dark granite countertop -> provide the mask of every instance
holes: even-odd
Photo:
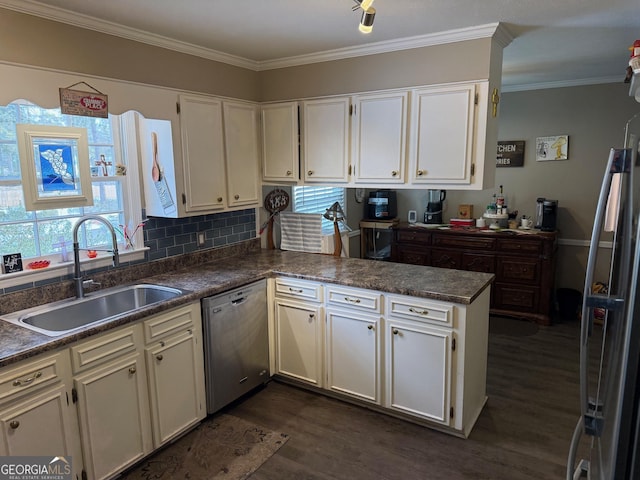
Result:
[[[273,250],[262,250],[219,259],[206,263],[143,278],[135,283],[150,283],[188,290],[186,294],[167,301],[141,309],[132,314],[59,337],[50,337],[0,320],[0,367],[28,358],[41,353],[54,350],[79,340],[116,327],[136,321],[148,316],[267,277],[279,275],[413,296],[433,299],[462,304],[469,304],[492,283],[494,275],[490,274],[348,258],[338,258],[333,256]]]

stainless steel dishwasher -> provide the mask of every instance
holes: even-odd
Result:
[[[256,282],[213,297],[204,298],[202,302],[204,337],[205,365],[207,404],[207,412],[212,413],[227,405],[256,387],[267,382],[269,378],[269,365],[267,311],[266,280]]]

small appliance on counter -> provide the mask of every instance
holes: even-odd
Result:
[[[370,192],[365,214],[366,218],[372,220],[389,220],[394,219],[397,215],[397,205],[396,192],[388,189],[384,189]]]
[[[558,201],[540,197],[537,198],[535,222],[534,227],[541,230],[541,231],[552,232],[556,230]]]
[[[443,211],[443,202],[446,198],[446,190],[430,190],[428,192],[428,201],[424,217],[424,224],[443,224],[443,219],[442,215]]]

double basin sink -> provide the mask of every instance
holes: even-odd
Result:
[[[146,284],[138,284],[124,287],[118,287],[89,294],[85,298],[78,299],[64,300],[1,316],[0,318],[9,322],[52,337],[61,336],[92,325],[117,318],[134,312],[142,308],[183,295],[187,291],[158,285]]]

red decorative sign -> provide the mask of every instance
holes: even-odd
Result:
[[[108,99],[107,95],[64,88],[60,88],[60,102],[61,112],[66,114],[104,118],[108,118]]]

